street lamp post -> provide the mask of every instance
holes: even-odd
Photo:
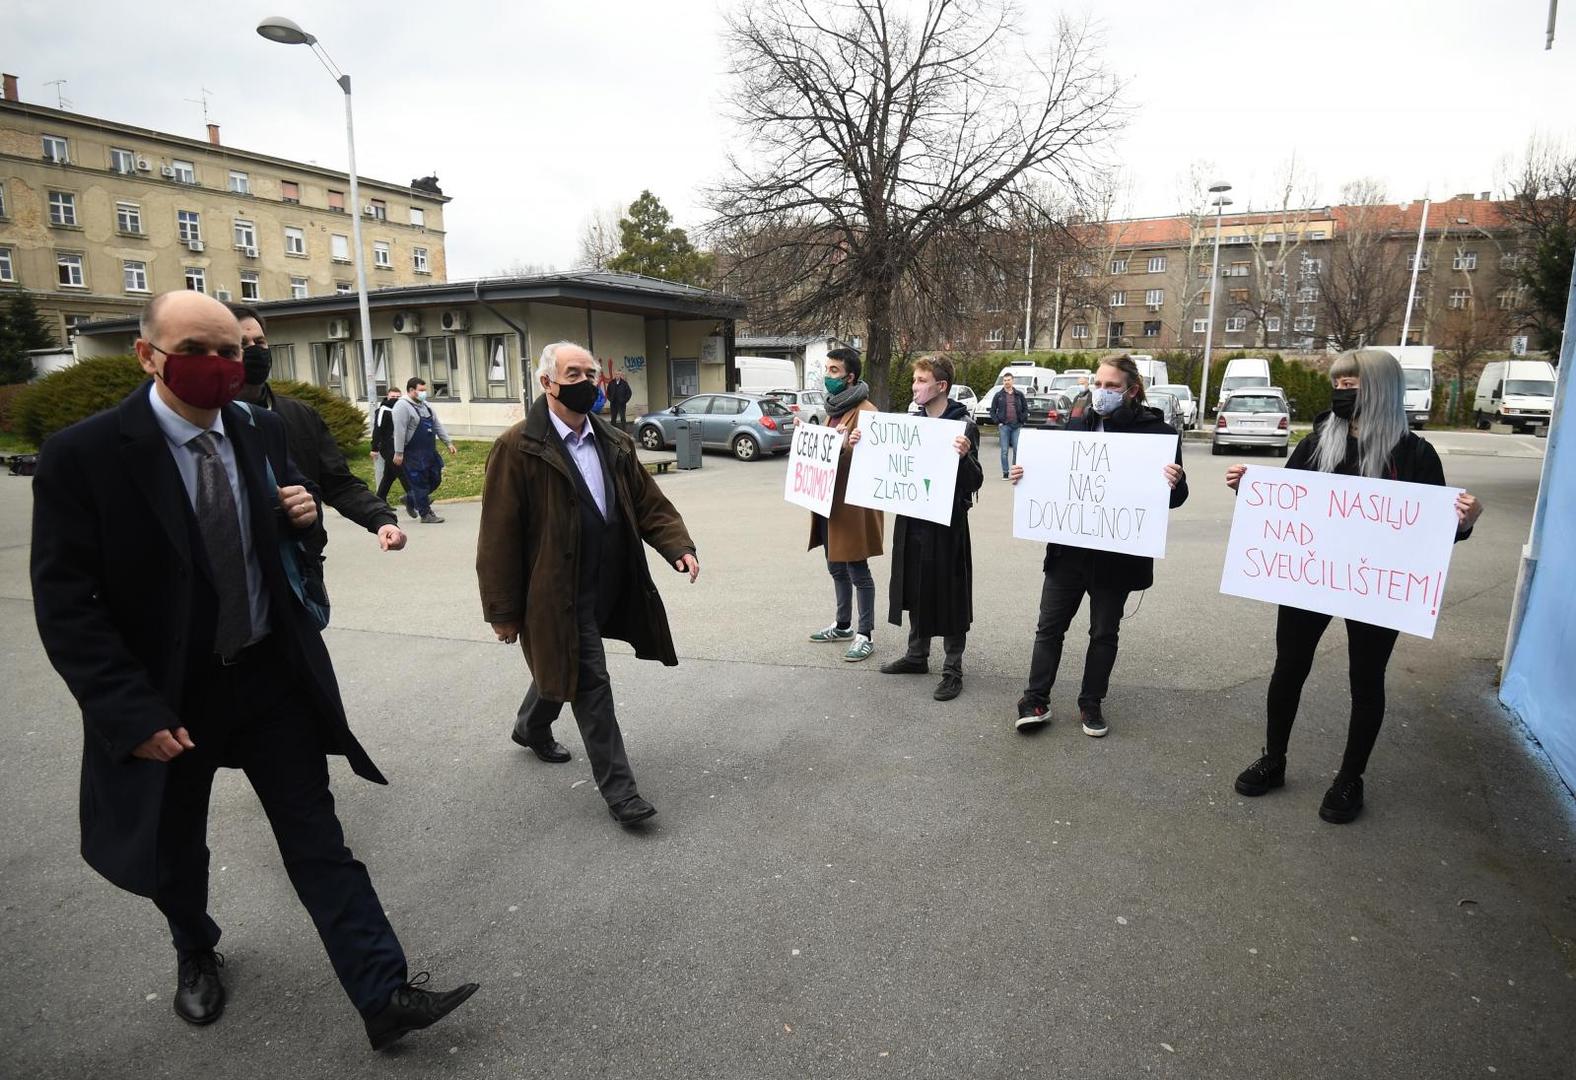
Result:
[[[358,183],[355,154],[350,76],[340,71],[315,37],[291,20],[280,16],[269,16],[256,25],[257,32],[266,39],[279,43],[308,45],[344,93],[347,137],[350,208],[352,225],[361,335],[362,366],[368,410],[369,422],[377,406],[377,397],[373,357],[373,344],[365,269]]]
[[[1210,279],[1210,296],[1208,309],[1199,401],[1199,414],[1201,421],[1208,418],[1207,401],[1208,375],[1212,350],[1214,313],[1218,286],[1218,265],[1223,209],[1232,202],[1224,193],[1231,190],[1231,185],[1221,180],[1210,186],[1209,191],[1216,196],[1212,201],[1217,210],[1217,216]]]

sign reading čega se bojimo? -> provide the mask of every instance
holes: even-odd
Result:
[[[819,425],[801,424],[794,428],[784,492],[784,500],[824,516],[830,515],[835,490],[838,467],[845,436],[841,430]]]

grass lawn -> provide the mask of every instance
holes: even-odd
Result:
[[[4,433],[0,433],[0,455],[32,453],[37,449],[27,440],[21,436]]]
[[[456,439],[457,455],[453,456],[442,450],[444,466],[443,481],[435,496],[435,501],[481,496],[486,457],[492,445],[492,440],[476,440]],[[351,471],[375,490],[373,461],[370,455],[370,441],[363,441],[348,458]],[[402,494],[401,487],[396,483],[390,491],[389,501],[396,506]]]

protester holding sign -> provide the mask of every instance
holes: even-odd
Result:
[[[854,663],[868,658],[873,651],[875,588],[867,559],[883,554],[883,513],[847,503],[846,496],[853,441],[850,437],[840,449],[832,508],[828,516],[813,514],[808,550],[824,544],[828,570],[834,582],[837,618],[833,624],[808,636],[814,642],[850,642],[843,659]],[[831,350],[826,359],[824,383],[827,393],[828,425],[848,436],[857,431],[860,412],[876,412],[876,407],[869,400],[869,386],[860,379],[861,367],[859,353],[850,347]],[[857,592],[859,625],[856,633],[852,622],[854,597]]]
[[[1150,557],[1048,543],[1042,592],[1028,684],[1018,703],[1017,731],[1026,733],[1038,730],[1051,721],[1048,698],[1060,664],[1064,635],[1086,594],[1090,601],[1090,639],[1078,702],[1083,732],[1101,738],[1109,731],[1101,709],[1117,654],[1120,623],[1129,593],[1149,588],[1153,582],[1153,561]],[[1160,435],[1177,441],[1177,432],[1164,422],[1159,411],[1144,405],[1143,381],[1132,358],[1123,356],[1103,361],[1092,380],[1092,408],[1070,425],[1069,430],[1123,432]],[[1169,508],[1181,506],[1188,493],[1178,440],[1174,463],[1162,467],[1170,491]],[[1024,466],[1015,464],[1009,474],[1014,485],[1024,476]]]
[[[977,451],[978,429],[969,419],[969,408],[949,397],[955,374],[952,362],[944,358],[916,360],[913,365],[913,401],[921,406],[926,417],[965,421],[965,433],[953,439],[959,462],[949,525],[901,514],[896,516],[894,531],[894,558],[890,586],[889,622],[901,627],[903,610],[909,611],[910,627],[906,654],[881,666],[883,674],[927,673],[933,636],[942,636],[945,655],[942,678],[932,696],[940,702],[956,698],[961,690],[961,661],[972,616],[972,553],[968,517],[969,508],[984,479]],[[850,438],[857,442],[861,433],[856,430]]]
[[[1313,434],[1298,443],[1285,468],[1444,486],[1445,480],[1439,456],[1428,442],[1410,431],[1405,410],[1404,377],[1398,361],[1386,350],[1366,349],[1343,353],[1331,364],[1332,409],[1316,418]],[[1354,821],[1363,807],[1363,777],[1383,719],[1385,671],[1399,631],[1347,618],[1351,710],[1347,742],[1341,766],[1319,809],[1320,818],[1338,824]],[[1278,607],[1275,666],[1268,689],[1266,742],[1262,756],[1235,779],[1236,792],[1257,797],[1284,785],[1287,749],[1304,682],[1309,675],[1317,645],[1333,616],[1284,605]],[[1465,491],[1456,499],[1457,541],[1469,536],[1483,506]],[[1226,484],[1236,492],[1246,466],[1234,465],[1226,471]]]

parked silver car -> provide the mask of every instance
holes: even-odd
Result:
[[[1179,432],[1183,430],[1184,424],[1182,419],[1181,406],[1177,397],[1170,393],[1158,390],[1146,392],[1145,399],[1146,404],[1160,411],[1164,422]]]
[[[823,425],[827,422],[825,391],[812,389],[796,390],[784,388],[767,391],[762,397],[775,399],[788,408],[793,415],[807,423]]]
[[[786,453],[792,445],[793,414],[784,404],[768,396],[736,393],[703,393],[691,397],[667,409],[651,412],[636,418],[634,428],[636,440],[644,449],[657,450],[674,445],[680,419],[700,427],[703,447],[728,450],[742,461],[750,461],[764,454]]]
[[[1212,454],[1219,455],[1225,453],[1227,447],[1270,447],[1281,457],[1287,457],[1289,445],[1289,412],[1285,396],[1278,390],[1266,386],[1229,394],[1218,413],[1212,445]]]

